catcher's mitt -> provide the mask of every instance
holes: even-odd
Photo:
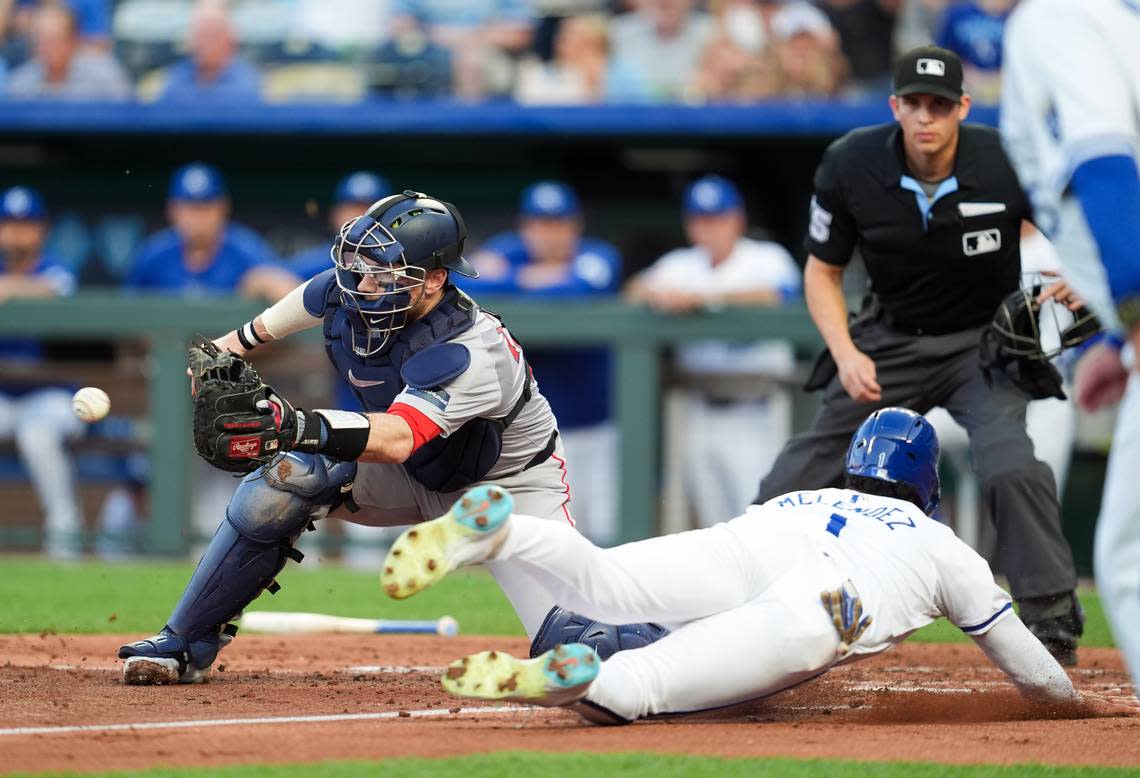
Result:
[[[1036,301],[1043,288],[1039,285],[1015,291],[1006,297],[999,306],[989,327],[983,332],[980,345],[981,367],[987,382],[992,382],[993,371],[1003,371],[1015,384],[1033,399],[1052,397],[1066,400],[1060,373],[1049,361],[1066,348],[1077,346],[1101,330],[1100,322],[1090,310],[1083,306],[1073,312],[1074,322],[1059,331],[1058,346],[1047,351],[1041,344],[1042,325],[1040,304]]]
[[[219,469],[234,472],[250,472],[279,452],[289,450],[300,436],[302,419],[290,404],[263,382],[257,370],[246,360],[228,351],[222,353],[212,341],[198,336],[188,352],[193,398],[193,433],[195,448],[199,456]]]

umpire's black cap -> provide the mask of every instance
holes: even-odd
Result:
[[[900,56],[895,65],[893,85],[893,93],[898,96],[909,94],[932,94],[958,102],[964,93],[962,64],[958,55],[947,49],[935,46],[923,46],[909,51]]]

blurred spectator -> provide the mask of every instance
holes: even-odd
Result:
[[[523,104],[576,105],[604,102],[635,102],[640,95],[637,75],[626,62],[611,59],[607,19],[599,14],[564,18],[559,24],[554,39],[552,60],[546,63],[533,56],[521,64],[515,90],[515,100]]]
[[[476,281],[460,280],[460,286],[477,294],[499,293],[551,299],[579,299],[616,293],[620,274],[620,256],[613,245],[583,235],[582,211],[577,195],[567,184],[556,181],[540,181],[524,189],[520,201],[517,230],[493,236],[471,259],[481,275]],[[599,544],[609,544],[617,540],[615,479],[617,432],[611,419],[610,398],[611,370],[609,352],[600,348],[575,348],[555,349],[525,348],[526,358],[557,419],[566,455],[572,496],[571,511],[579,530]]]
[[[772,18],[772,30],[775,41],[775,50],[781,82],[781,94],[793,97],[827,97],[837,95],[843,87],[847,69],[847,64],[840,50],[838,36],[826,17],[818,8],[805,2],[788,2]]]
[[[230,222],[231,205],[223,178],[215,167],[196,161],[181,168],[172,177],[168,195],[167,214],[171,227],[152,236],[140,247],[126,281],[128,288],[189,296],[238,294],[275,302],[299,284],[297,276],[282,267],[264,241],[249,229]]]
[[[901,0],[901,6],[895,23],[894,42],[894,51],[897,55],[921,46],[929,45],[934,39],[948,0]]]
[[[395,38],[426,34],[432,42],[450,51],[453,65],[454,93],[463,99],[479,99],[491,94],[509,93],[513,75],[510,57],[526,51],[533,39],[533,18],[527,0],[395,0],[391,30]]]
[[[671,430],[671,434],[684,436],[682,475],[684,490],[702,526],[710,526],[726,515],[738,515],[754,498],[756,472],[767,472],[790,432],[790,395],[778,385],[786,381],[794,366],[792,347],[782,340],[749,343],[700,342],[678,348],[676,365],[684,382],[691,387],[685,393],[683,431]],[[629,282],[625,294],[631,302],[647,304],[662,312],[679,315],[731,305],[775,306],[800,295],[801,272],[787,251],[778,244],[746,238],[747,220],[743,199],[734,184],[721,176],[708,175],[691,184],[684,194],[684,227],[692,247],[671,251]],[[746,391],[731,382],[744,376]]]
[[[34,11],[31,22],[33,57],[10,73],[7,82],[7,95],[13,99],[124,100],[131,96],[131,87],[125,72],[109,53],[90,47],[81,47],[75,15],[66,6],[45,4]]]
[[[0,437],[14,438],[20,456],[45,513],[45,552],[54,557],[66,558],[78,555],[81,549],[82,520],[76,492],[74,465],[65,441],[81,434],[82,424],[71,410],[71,388],[19,383],[19,365],[35,365],[42,357],[41,345],[37,341],[20,339],[0,339],[0,358],[6,363],[0,388]],[[75,290],[76,282],[72,273],[43,251],[48,228],[46,207],[39,193],[25,187],[12,187],[0,195],[0,304],[11,298],[46,298],[68,296]]]
[[[986,104],[996,104],[1000,98],[1001,81],[1002,41],[1005,23],[1017,0],[958,0],[947,7],[941,20],[935,43],[958,54],[962,58],[965,82],[974,101]]]
[[[365,212],[371,204],[392,193],[388,181],[380,175],[367,171],[356,171],[345,176],[336,185],[328,215],[328,239],[293,256],[289,263],[290,269],[302,278],[310,278],[332,267],[330,248],[333,240],[345,223]]]
[[[150,475],[150,462],[146,455],[137,452],[126,457],[123,481],[108,492],[101,506],[98,518],[99,533],[95,545],[95,551],[101,559],[111,561],[125,559],[140,552],[144,526],[149,522],[148,487]]]
[[[709,15],[694,10],[694,0],[640,0],[637,9],[614,20],[611,26],[611,42],[615,60],[633,68],[639,78],[644,96],[657,101],[675,101],[683,99],[696,82],[700,57],[716,31]]]
[[[716,32],[709,40],[702,55],[694,86],[696,94],[710,101],[738,101],[755,102],[775,95],[780,90],[780,78],[771,44],[770,18],[779,6],[775,3],[750,0],[734,0],[723,5],[717,19]]]
[[[819,0],[819,4],[826,13],[839,36],[842,52],[849,63],[853,87],[857,92],[886,94],[890,92],[893,62],[892,48],[895,22],[902,0]]]
[[[259,71],[238,54],[238,41],[233,23],[225,4],[219,0],[200,0],[194,10],[188,41],[189,57],[171,66],[166,74],[164,86],[158,96],[158,100],[185,101],[217,99],[233,101],[240,100],[259,100],[261,79]]]
[[[111,18],[109,0],[0,0],[0,59],[7,59],[11,65],[19,65],[30,56],[30,40],[35,14],[43,7],[61,7],[70,10],[75,20],[79,45],[83,48],[100,51],[109,51],[111,43]]]

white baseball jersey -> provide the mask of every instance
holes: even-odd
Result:
[[[1098,248],[1079,202],[1066,192],[1072,173],[1084,162],[1104,156],[1130,155],[1140,163],[1140,0],[1024,0],[1011,16],[1006,29],[1002,126],[1010,156],[1034,202],[1038,221],[1054,240],[1069,279],[1085,297],[1106,326],[1119,328]],[[1097,581],[1115,637],[1136,680],[1140,684],[1140,512],[1140,495],[1135,478],[1140,469],[1140,375],[1133,374],[1120,409],[1111,449],[1093,555]]]
[[[1101,156],[1125,154],[1140,157],[1140,19],[1140,0],[1087,0],[1077,5],[1070,0],[1025,0],[1006,21],[1001,127],[1009,156],[1033,204],[1038,225],[1053,240],[1066,267],[1066,274],[1107,324],[1116,321],[1105,274],[1079,202],[1066,194],[1072,172],[1084,162]]]
[[[679,248],[665,254],[646,270],[642,278],[648,286],[655,289],[682,292],[736,293],[759,289],[778,290],[787,295],[798,295],[802,284],[801,272],[789,253],[778,243],[741,238],[726,259],[714,266],[706,250],[697,247]],[[790,345],[780,342],[765,341],[757,344],[702,342],[683,346],[678,352],[678,362],[682,368],[695,372],[789,372],[792,366],[793,356]]]
[[[748,522],[763,524],[778,523],[782,530],[796,529],[836,562],[857,588],[866,613],[874,614],[871,627],[852,648],[854,654],[879,653],[942,616],[973,637],[983,634],[1012,612],[1011,598],[996,583],[987,562],[945,526],[931,518],[909,502],[840,488],[794,492],[774,498],[761,506],[752,506],[743,518],[734,521],[744,533]]]

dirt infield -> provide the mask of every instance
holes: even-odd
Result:
[[[1041,720],[974,646],[910,644],[760,703],[695,719],[648,722],[617,728],[593,728],[566,711],[471,705],[448,696],[438,687],[438,668],[458,655],[494,646],[521,653],[526,645],[519,639],[368,636],[243,637],[225,652],[210,684],[187,687],[126,687],[119,682],[115,653],[120,636],[44,636],[0,636],[0,686],[5,700],[0,718],[0,771],[65,769],[82,770],[380,758],[398,756],[444,756],[509,749],[564,751],[649,751],[737,756],[774,756],[928,760],[952,763],[1013,763],[1140,765],[1140,719]],[[1127,685],[1118,652],[1086,648],[1072,678],[1080,688],[1102,688]]]

